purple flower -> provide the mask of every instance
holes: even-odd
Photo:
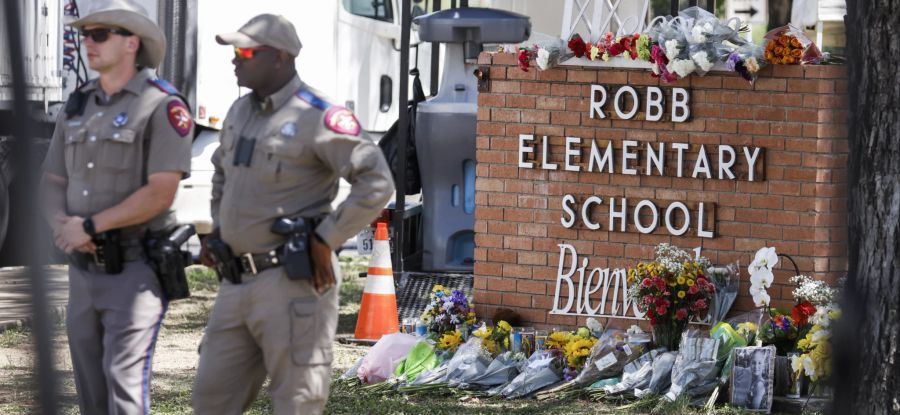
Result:
[[[563,372],[564,376],[564,380],[567,382],[572,380],[576,378],[578,374],[578,370],[570,368],[566,367]]]
[[[738,65],[742,60],[739,55],[738,53],[734,52],[729,55],[729,56],[726,62],[726,68],[730,71],[736,71],[736,65]]]

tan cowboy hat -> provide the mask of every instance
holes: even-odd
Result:
[[[164,56],[166,48],[166,39],[162,30],[149,16],[146,10],[132,0],[93,0],[87,14],[83,17],[66,24],[78,28],[94,24],[106,25],[118,27],[125,29],[140,37],[142,46],[136,58],[136,63],[141,66],[155,68],[159,65]]]

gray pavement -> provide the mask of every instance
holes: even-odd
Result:
[[[28,324],[31,317],[31,283],[28,275],[23,267],[10,267],[8,268],[0,268],[0,332],[12,327]],[[54,266],[45,267],[44,276],[46,283],[48,301],[51,314],[59,317],[63,315],[63,311],[68,301],[68,281],[67,266]]]

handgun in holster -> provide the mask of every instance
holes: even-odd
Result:
[[[191,252],[180,249],[195,232],[194,225],[182,225],[169,232],[148,232],[145,242],[145,250],[151,266],[154,270],[159,280],[164,294],[168,301],[172,301],[189,297],[190,294],[186,276],[185,268],[193,262]]]
[[[93,254],[95,263],[104,267],[105,273],[110,274],[118,274],[122,272],[124,267],[124,255],[123,248],[121,244],[121,230],[117,229],[113,229],[97,234],[92,240],[97,248]]]
[[[282,253],[283,257],[282,261],[287,277],[292,280],[309,279],[313,276],[312,262],[310,252],[310,239],[313,231],[313,224],[312,220],[305,218],[290,219],[288,218],[279,218],[272,224],[271,231],[278,235],[287,236],[287,240],[283,247]]]
[[[241,274],[236,259],[229,246],[220,238],[214,236],[210,236],[205,239],[206,247],[212,256],[215,263],[214,268],[218,274],[219,282],[224,279],[236,284],[241,284]]]

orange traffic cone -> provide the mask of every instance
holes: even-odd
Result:
[[[387,227],[386,223],[378,222],[375,234],[374,243],[356,327],[354,337],[360,340],[379,340],[383,335],[398,332],[399,330],[398,315]]]

